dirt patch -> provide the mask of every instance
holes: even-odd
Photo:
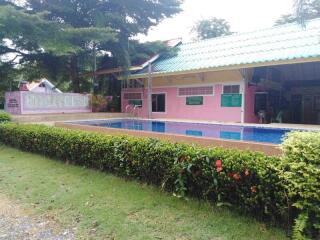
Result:
[[[0,194],[0,240],[22,240],[20,239],[28,240],[45,240],[71,240],[75,239],[74,232],[69,229],[63,229],[56,224],[52,221],[41,217],[36,217],[34,216],[26,210],[21,208],[19,204],[15,203],[4,196]]]

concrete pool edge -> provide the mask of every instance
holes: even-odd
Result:
[[[108,135],[113,135],[117,136],[126,135],[137,137],[152,138],[174,142],[193,144],[198,145],[204,147],[221,147],[241,150],[245,150],[261,152],[267,155],[272,156],[278,156],[282,154],[282,152],[278,145],[265,143],[261,143],[242,141],[228,140],[215,138],[197,137],[176,134],[172,134],[152,132],[136,130],[119,129],[98,127],[96,126],[82,125],[74,123],[59,122],[55,122],[54,126],[58,127],[70,129],[87,131],[107,134]]]

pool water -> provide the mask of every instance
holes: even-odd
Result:
[[[280,144],[285,134],[291,131],[290,129],[279,129],[269,128],[228,125],[198,123],[175,122],[143,120],[129,119],[115,119],[111,120],[78,121],[73,123],[82,125],[97,126],[107,128],[125,129],[143,131],[155,132],[160,133],[177,134],[198,137],[216,138],[232,140],[245,141],[258,142],[265,143]]]

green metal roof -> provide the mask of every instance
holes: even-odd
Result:
[[[289,60],[320,57],[320,19],[316,19],[308,22],[305,28],[297,24],[289,24],[247,33],[241,33],[228,36],[211,39],[195,42],[182,44],[178,46],[178,52],[176,56],[167,58],[160,58],[152,64],[154,73],[164,74],[169,73],[177,73],[181,72],[221,68],[231,66],[239,66],[243,65],[254,64],[283,61],[289,61]],[[135,73],[132,77],[146,74],[147,68]]]

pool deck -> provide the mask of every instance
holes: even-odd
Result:
[[[91,120],[119,118],[129,118],[130,116],[129,114],[119,113],[62,113],[60,114],[39,114],[17,115],[12,115],[12,118],[14,122],[25,123],[33,123],[40,124],[49,125],[53,126],[55,122],[60,121],[68,121],[87,120]]]

